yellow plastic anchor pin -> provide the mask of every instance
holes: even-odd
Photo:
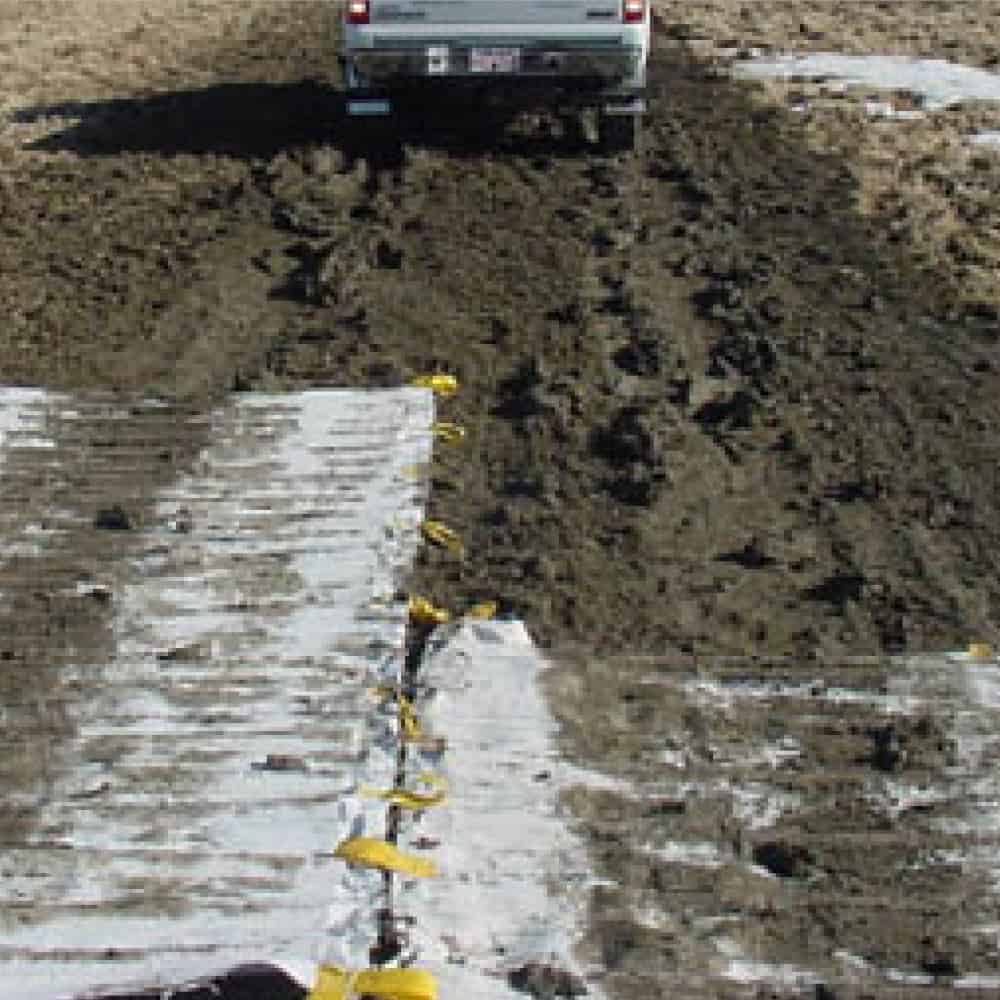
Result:
[[[444,777],[429,771],[425,771],[418,775],[417,782],[442,791],[446,790],[448,786]]]
[[[447,443],[457,443],[465,439],[466,433],[465,428],[457,424],[449,422],[436,422],[433,426],[433,430],[435,437]]]
[[[430,389],[437,395],[447,397],[453,396],[458,391],[458,379],[452,375],[438,373],[419,376],[413,379],[411,384],[417,387]]]
[[[350,864],[389,871],[393,871],[416,877],[433,877],[438,875],[438,869],[432,862],[406,854],[387,842],[376,838],[356,837],[341,842],[334,852],[334,856]]]
[[[498,611],[498,606],[496,601],[487,601],[478,603],[469,608],[466,612],[466,617],[481,620],[486,620],[494,618]]]
[[[333,966],[320,966],[316,981],[306,1000],[349,1000],[353,997],[366,996],[375,996],[389,1000],[437,1000],[438,993],[436,981],[432,974],[422,970],[412,969],[379,969],[353,972]]]
[[[447,799],[444,790],[430,793],[421,793],[403,789],[394,789],[380,790],[362,786],[360,790],[361,794],[370,798],[378,798],[404,809],[415,811],[421,811],[441,804]]]
[[[440,625],[445,624],[449,621],[451,616],[447,610],[436,607],[424,598],[418,596],[410,598],[409,605],[409,615],[411,620],[417,624],[426,625]]]
[[[989,643],[974,642],[969,645],[968,650],[968,655],[970,659],[977,660],[989,660],[994,656],[992,648]]]
[[[418,742],[424,739],[424,732],[410,701],[401,695],[399,702],[399,712],[400,724],[404,740],[411,742]]]
[[[306,1000],[348,1000],[357,994],[356,983],[357,974],[331,966],[321,966],[318,972],[316,981]]]
[[[464,545],[456,532],[439,521],[430,520],[423,522],[421,529],[425,538],[434,544],[447,549],[460,558],[464,557]]]

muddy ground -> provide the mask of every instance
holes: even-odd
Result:
[[[425,549],[410,588],[454,609],[490,597],[521,617],[558,660],[648,655],[641,670],[657,675],[676,664],[753,655],[822,671],[864,655],[951,649],[1000,638],[998,444],[1000,298],[995,283],[1000,156],[965,149],[961,130],[995,121],[995,109],[967,106],[889,135],[847,98],[803,115],[789,109],[787,88],[733,81],[722,71],[735,50],[784,47],[921,53],[995,69],[1000,8],[990,3],[850,4],[750,4],[663,4],[658,13],[648,119],[639,155],[606,159],[555,117],[525,118],[502,130],[447,105],[409,118],[395,141],[371,155],[341,114],[329,4],[99,3],[0,5],[0,303],[0,382],[161,397],[198,410],[234,391],[318,385],[395,385],[428,370],[456,373],[462,391],[440,409],[468,432],[461,446],[439,445],[429,512],[462,533],[468,558]],[[860,868],[835,891],[775,917],[764,951],[803,962],[864,943],[886,966],[990,972],[997,953],[961,936],[959,875],[929,885],[893,840],[895,881],[854,848],[831,851],[829,869]],[[71,533],[38,580],[5,580],[3,684],[17,688],[40,655],[55,667],[81,642],[104,641],[100,611],[53,596],[92,554]],[[654,996],[678,969],[676,931],[641,931],[625,917],[606,932],[637,959],[608,984],[619,996]],[[191,460],[201,442],[188,437],[160,442],[162,462],[106,488],[141,518],[155,492]],[[819,770],[865,769],[866,721],[839,720]],[[571,736],[592,700],[582,694],[567,718],[570,750],[601,768],[636,750],[627,740],[599,747]],[[897,916],[901,883],[946,924],[943,944],[921,919]],[[865,897],[864,928],[836,901],[849,891]],[[816,789],[815,835],[837,826]],[[580,670],[595,695],[615,689],[601,670]],[[579,816],[599,846],[603,819],[580,806]],[[855,810],[852,830],[863,843],[874,819]],[[653,734],[664,705],[646,691]],[[733,883],[727,891],[745,902],[755,891]],[[85,490],[66,503],[99,505]],[[863,682],[884,687],[886,666]],[[660,879],[662,907],[676,887]]]

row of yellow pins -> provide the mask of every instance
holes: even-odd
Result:
[[[352,972],[335,966],[322,966],[308,1000],[351,1000],[356,997],[371,996],[392,1000],[437,1000],[437,984],[431,973],[416,969],[375,969]],[[386,841],[375,838],[357,837],[340,842],[333,855],[349,864],[416,877],[435,877],[439,872],[433,862],[407,854]],[[443,779],[433,774],[423,774],[418,781],[429,788],[428,792],[397,788],[383,790],[362,787],[361,794],[382,799],[400,808],[419,811],[443,804],[447,796]],[[425,742],[427,738],[411,702],[395,689],[382,687],[375,693],[381,697],[394,697],[398,700],[401,738],[409,742]],[[426,540],[451,551],[460,557],[464,556],[464,547],[457,533],[439,522],[426,520],[421,527]],[[416,597],[410,600],[409,613],[412,620],[423,625],[445,624],[451,617],[448,611],[436,607],[424,598]],[[413,385],[431,389],[437,395],[448,397],[457,393],[458,383],[455,376],[436,374],[414,378]],[[463,440],[465,429],[454,423],[437,422],[433,429],[436,438],[450,443]],[[490,617],[496,610],[493,604],[481,604],[466,612],[472,617]]]

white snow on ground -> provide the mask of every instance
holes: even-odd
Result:
[[[969,141],[974,145],[1000,149],[1000,131],[986,131],[969,136]]]
[[[965,653],[915,655],[897,658],[883,709],[888,717],[920,711],[922,706],[951,706],[954,720],[952,734],[957,746],[957,763],[944,774],[942,784],[910,785],[888,776],[873,783],[869,798],[891,816],[903,810],[931,803],[952,803],[956,814],[947,822],[952,833],[983,834],[987,842],[979,846],[973,842],[960,849],[925,859],[927,864],[956,865],[980,873],[983,880],[1000,896],[1000,857],[994,840],[1000,827],[1000,774],[996,768],[1000,755],[1000,662],[994,657],[979,660]],[[741,953],[739,943],[723,939],[716,942],[721,955],[729,958],[723,976],[738,982],[789,985],[805,988],[822,977],[796,966],[759,962]],[[920,986],[933,985],[933,976],[878,966],[844,950],[833,954],[844,974],[859,973],[887,983]],[[955,989],[1000,990],[1000,977],[977,975],[959,976],[950,983]],[[867,698],[843,698],[843,689],[824,692],[839,701],[864,702]],[[732,695],[759,696],[759,691],[739,686]],[[780,790],[758,787],[763,802]],[[789,811],[795,812],[794,803],[788,803]],[[989,928],[966,928],[986,932]]]
[[[932,821],[969,840],[952,852],[927,853],[921,864],[961,867],[980,874],[982,883],[1000,895],[1000,854],[995,843],[1000,819],[1000,658],[941,653],[856,661],[858,667],[884,666],[887,686],[876,672],[857,684],[831,683],[819,670],[815,677],[791,682],[781,677],[716,675],[704,664],[693,674],[664,675],[661,683],[679,692],[690,706],[736,718],[780,709],[821,718],[833,708],[849,713],[854,705],[882,716],[886,723],[934,711],[950,721],[958,759],[933,780],[907,781],[904,777],[872,771],[866,794],[875,808],[891,816],[932,804],[941,808],[941,819]],[[662,777],[655,794],[692,802],[719,803],[723,811],[753,842],[778,823],[792,823],[809,802],[786,786],[787,769],[800,767],[802,748],[791,736],[768,737],[766,724],[760,736],[747,742],[706,741],[699,750],[671,739],[660,755]],[[751,953],[746,942],[730,936],[726,914],[705,918],[700,936],[715,952],[707,961],[716,977],[736,983],[800,989],[810,993],[815,983],[842,976],[849,981],[921,985],[933,982],[924,973],[876,966],[844,951],[834,956],[833,968],[815,969],[769,961],[766,953]],[[776,877],[753,861],[746,850],[705,841],[677,839],[663,843],[637,845],[664,862],[695,868],[738,866],[762,880]],[[651,927],[675,927],[684,907],[679,902],[675,913],[668,906],[656,912],[644,904],[637,905],[634,918]],[[953,985],[961,989],[1000,989],[1000,977],[971,974],[956,979]],[[969,933],[996,934],[996,927],[967,927]]]
[[[23,437],[25,413],[31,406],[45,401],[48,397],[44,390],[28,388],[5,388],[0,396],[0,448],[6,449],[20,437]]]
[[[737,711],[742,700],[760,701],[778,698],[794,700],[811,699],[872,707],[887,712],[913,712],[920,702],[906,691],[884,693],[875,691],[840,687],[828,685],[818,673],[814,680],[799,683],[723,682],[708,678],[699,678],[684,682],[685,694],[696,704],[723,706]],[[761,754],[769,754],[777,759],[781,756],[780,748],[762,749]],[[794,752],[789,750],[786,757]]]
[[[0,908],[7,911],[0,955],[0,982],[18,982],[18,997],[47,999],[101,984],[119,986],[134,980],[171,983],[240,961],[288,955],[310,965],[322,961],[365,967],[382,880],[376,872],[349,869],[327,855],[347,835],[385,833],[385,805],[356,795],[358,785],[391,786],[396,761],[395,712],[380,708],[370,688],[399,674],[407,607],[391,597],[416,548],[425,487],[412,474],[431,454],[432,396],[422,389],[382,392],[320,391],[291,396],[245,396],[214,415],[210,444],[196,473],[162,494],[158,522],[141,532],[132,565],[108,565],[106,583],[114,594],[117,650],[112,663],[79,665],[80,680],[102,671],[99,696],[79,699],[71,768],[39,803],[39,839],[6,849]],[[88,419],[85,402],[74,419],[65,400],[26,395],[32,407],[51,406],[62,422]],[[4,396],[0,420],[9,447],[19,395]]]
[[[872,98],[865,101],[865,110],[870,117],[897,120],[910,120],[922,117],[929,111],[940,111],[968,101],[1000,102],[1000,74],[947,61],[879,55],[850,55],[834,53],[768,55],[759,55],[735,63],[731,72],[738,78],[758,79],[773,78],[827,82],[832,88],[844,90],[854,87],[867,87],[877,91],[904,91],[919,96],[921,108],[898,108],[890,101]],[[967,136],[969,143],[981,147],[1000,150],[1000,132],[984,131]],[[805,111],[809,104],[808,100],[800,100],[792,108],[796,111]]]
[[[661,862],[669,864],[680,864],[692,867],[718,868],[731,859],[722,851],[717,843],[710,841],[670,841],[664,846],[643,845],[642,852]]]
[[[851,55],[828,52],[806,54],[788,54],[775,57],[761,57],[739,62],[732,68],[735,76],[749,78],[792,78],[810,80],[831,79],[849,86],[864,86],[880,90],[905,90],[922,97],[925,110],[940,110],[967,101],[1000,101],[1000,74],[943,60],[923,59],[884,55]]]
[[[769,828],[779,822],[784,815],[797,813],[803,805],[802,796],[797,793],[789,792],[776,786],[752,781],[737,782],[722,780],[712,790],[718,793],[727,795],[731,800],[733,817],[750,831]]]
[[[804,991],[813,988],[821,979],[817,974],[809,970],[788,963],[769,963],[751,960],[742,956],[739,944],[721,938],[718,943],[721,954],[731,953],[724,977],[741,983],[764,983],[787,988],[791,987]]]
[[[429,770],[445,776],[449,790],[448,802],[405,826],[399,846],[412,851],[422,836],[441,845],[426,853],[442,867],[442,877],[421,882],[402,894],[399,909],[415,917],[414,938],[417,963],[437,975],[441,996],[481,1000],[510,1000],[511,992],[504,974],[531,961],[586,975],[573,951],[584,930],[584,908],[594,882],[583,846],[567,828],[559,803],[559,791],[579,782],[592,785],[602,779],[561,761],[555,743],[556,726],[538,682],[546,665],[520,621],[467,622],[444,634],[424,662],[418,678],[434,694],[419,703],[422,721],[431,733],[447,739],[446,754],[416,753],[407,761],[408,774]],[[589,983],[589,996],[599,996],[596,985]]]

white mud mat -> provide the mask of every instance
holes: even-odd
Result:
[[[18,998],[54,997],[86,987],[139,980],[175,983],[190,972],[288,953],[317,961],[359,961],[375,939],[373,900],[382,889],[378,873],[348,870],[329,856],[343,836],[385,834],[385,804],[357,796],[358,784],[392,785],[396,763],[395,717],[370,692],[400,673],[408,604],[395,593],[418,545],[433,417],[433,396],[421,389],[382,392],[318,391],[286,396],[249,395],[214,413],[195,471],[159,494],[155,516],[133,533],[131,554],[78,582],[80,591],[110,594],[113,654],[107,663],[79,662],[64,669],[61,682],[70,692],[71,733],[59,756],[65,765],[41,789],[17,792],[34,820],[21,842],[5,845],[0,893],[0,982],[18,984]],[[17,390],[3,397],[0,420],[5,445],[56,455],[68,426],[85,435],[94,411],[86,401]],[[27,555],[46,551],[45,511],[27,504],[22,517],[7,518],[5,530]],[[80,471],[48,467],[49,482]]]
[[[415,710],[431,740],[400,753],[400,709],[385,692],[402,684],[409,600],[401,591],[419,541],[433,437],[432,393],[410,388],[386,392],[317,391],[285,396],[246,395],[199,421],[203,446],[184,477],[156,491],[153,513],[115,538],[123,541],[104,564],[92,554],[71,589],[105,608],[105,641],[64,660],[54,674],[68,719],[45,779],[2,790],[31,821],[4,850],[0,895],[0,983],[17,983],[19,1000],[88,995],[223,996],[240,975],[259,993],[278,969],[294,990],[314,986],[321,964],[364,970],[380,932],[376,914],[389,902],[381,871],[347,866],[331,854],[344,838],[388,836],[386,803],[364,793],[406,782],[432,771],[447,797],[440,807],[401,815],[398,848],[436,863],[437,879],[392,879],[391,908],[404,948],[394,961],[433,973],[441,997],[498,1000],[535,988],[596,995],[589,971],[573,958],[592,881],[583,847],[572,837],[560,808],[560,790],[585,776],[560,761],[541,683],[545,665],[520,622],[465,620],[434,632],[416,675]],[[132,425],[129,409],[30,390],[0,394],[0,533],[23,573],[95,535],[72,484],[105,475],[116,489],[157,461],[133,446],[134,473],[101,467],[93,443]],[[156,406],[143,409],[149,449],[179,416],[156,417]],[[28,481],[36,491],[29,505],[9,499]],[[272,971],[246,974],[247,963],[263,963]]]

